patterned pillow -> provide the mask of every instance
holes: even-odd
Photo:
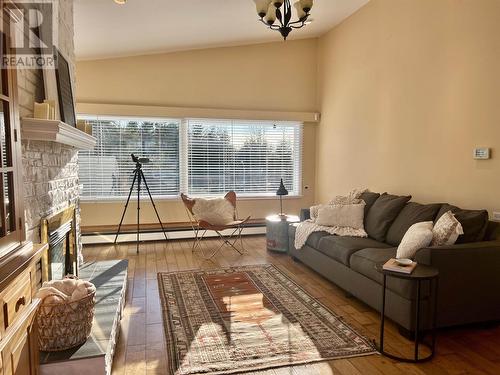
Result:
[[[464,233],[461,223],[457,220],[451,210],[443,214],[438,220],[435,224],[433,230],[433,238],[431,244],[433,246],[438,246],[453,245],[457,240],[459,236]]]
[[[433,224],[432,220],[427,222],[422,222],[414,224],[408,229],[403,238],[397,249],[396,258],[400,259],[402,258],[406,258],[410,259],[414,257],[418,250],[427,247],[431,243],[433,236],[432,232]]]

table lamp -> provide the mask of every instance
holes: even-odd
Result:
[[[289,194],[283,183],[283,179],[281,179],[279,188],[278,189],[276,192],[276,195],[279,196],[280,200],[280,215],[281,217],[285,216],[283,214],[282,197],[287,195]]]

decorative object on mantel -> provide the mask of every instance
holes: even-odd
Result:
[[[287,196],[289,193],[285,186],[284,187],[283,179],[281,179],[279,188],[278,189],[276,193],[277,196],[279,196],[280,202],[280,216],[282,217],[284,216],[283,211],[282,198],[283,196]]]
[[[56,77],[58,96],[60,113],[60,117],[63,122],[76,127],[76,122],[75,105],[73,97],[73,93],[71,76],[69,64],[68,62],[58,49],[54,49],[54,55],[56,62]]]
[[[38,119],[47,120],[55,120],[55,101],[53,100],[44,100],[44,102],[43,103],[39,103],[35,102],[34,105],[34,118]]]
[[[76,126],[78,130],[80,130],[90,135],[92,135],[92,125],[87,121],[82,119],[78,119],[77,122]]]
[[[50,118],[50,105],[47,103],[39,103],[35,102],[34,104],[34,108],[33,112],[34,114],[34,118],[38,119],[42,119],[49,120]]]
[[[80,149],[85,149],[89,150],[94,148],[97,141],[96,138],[86,133],[81,131],[76,128],[58,120],[45,120],[30,118],[21,118],[21,138],[25,140],[35,140],[50,141],[68,145]]]
[[[292,22],[291,22],[293,10],[289,0],[254,0],[260,20],[263,23],[272,30],[279,31],[285,40],[293,29],[298,29],[312,22],[309,19],[311,9],[313,5],[313,0],[299,0],[294,4],[297,20]],[[275,24],[277,19],[280,24]]]

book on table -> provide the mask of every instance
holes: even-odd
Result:
[[[409,265],[401,265],[397,263],[396,259],[392,258],[393,259],[389,259],[383,266],[383,269],[389,271],[407,274],[411,274],[417,265],[417,263],[413,262]]]

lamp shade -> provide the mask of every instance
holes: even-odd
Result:
[[[296,9],[297,16],[299,20],[300,20],[306,16],[307,14],[303,9],[303,7],[300,1],[297,1],[294,5],[294,6]]]
[[[254,0],[254,1],[256,5],[256,9],[259,16],[259,17],[263,18],[267,13],[270,3],[271,5],[272,0]]]
[[[302,8],[306,13],[310,13],[309,12],[313,6],[313,0],[300,0],[301,6],[302,4]]]
[[[273,25],[276,20],[276,9],[272,3],[270,3],[268,8],[267,13],[264,18],[265,22],[269,25]]]
[[[288,190],[286,188],[283,183],[283,179],[281,179],[279,188],[278,189],[276,193],[277,196],[285,196],[289,194]]]

